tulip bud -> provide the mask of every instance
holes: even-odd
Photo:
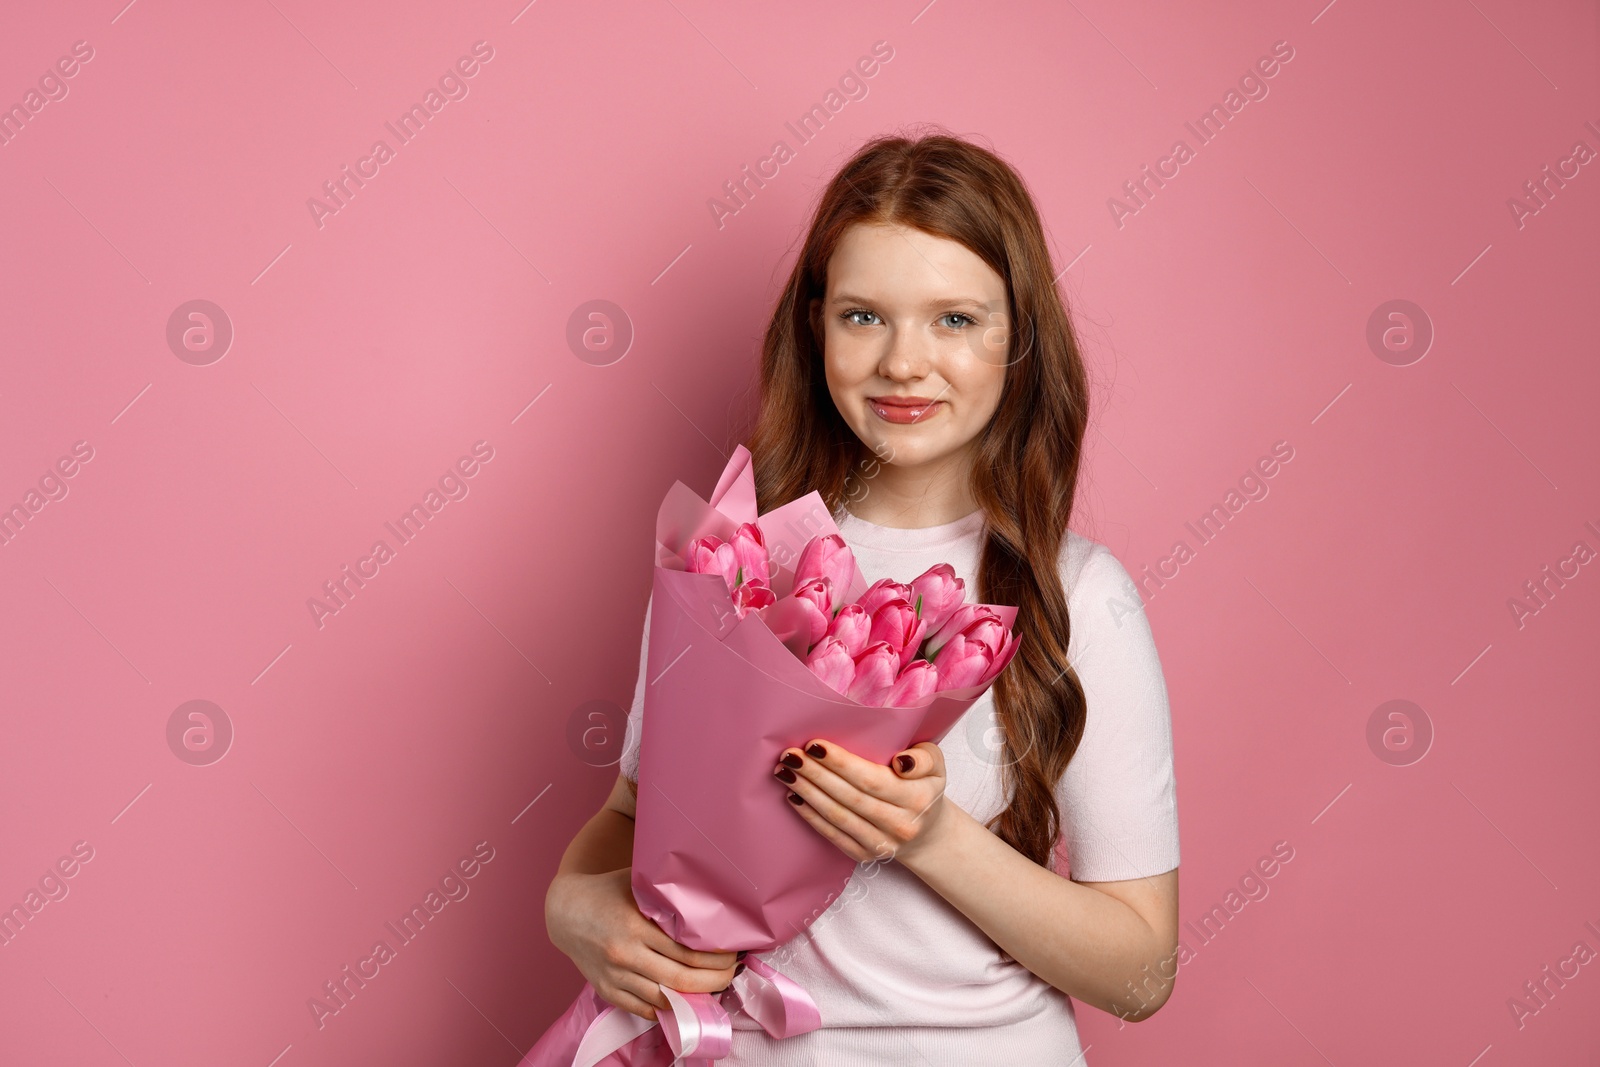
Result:
[[[939,563],[930,568],[910,583],[913,594],[912,604],[918,607],[918,615],[927,622],[927,633],[935,634],[945,622],[963,603],[965,594],[965,582],[956,576],[953,567],[947,563]],[[917,594],[923,598],[919,604],[914,598]]]
[[[732,599],[738,617],[742,619],[749,611],[764,608],[776,602],[776,597],[772,590],[763,584],[752,581],[747,581],[740,584],[732,593]]]
[[[885,578],[873,583],[857,601],[872,616],[882,605],[893,599],[902,599],[911,605],[914,595],[909,586]]]
[[[871,618],[858,602],[842,606],[829,625],[828,635],[838,637],[849,651],[852,657],[859,656],[870,642]]]
[[[792,596],[804,606],[810,625],[810,632],[807,643],[808,650],[822,639],[830,630],[830,617],[829,612],[832,596],[830,580],[826,576],[816,578],[796,587]]]
[[[887,641],[900,655],[900,667],[907,665],[915,658],[926,627],[925,621],[917,617],[911,604],[899,597],[885,602],[873,613],[869,641]]]
[[[832,584],[833,597],[829,610],[830,615],[836,614],[842,606],[856,568],[853,555],[839,534],[817,535],[810,539],[801,550],[795,566],[795,581],[797,585],[818,577],[828,577]]]
[[[941,688],[939,672],[935,664],[917,658],[902,669],[887,697],[886,706],[895,707],[906,707],[918,705],[929,695]]]
[[[961,634],[957,634],[942,647],[934,663],[938,670],[938,685],[940,689],[957,689],[975,685],[988,673],[993,657],[988,647],[977,641],[971,641]]]
[[[806,660],[807,666],[828,685],[842,695],[846,695],[854,679],[856,670],[853,658],[840,639],[826,635],[811,651]]]
[[[869,645],[855,661],[856,673],[853,681],[846,692],[849,697],[865,705],[884,706],[887,697],[892,689],[900,669],[900,653],[886,642],[881,641]]]
[[[942,645],[958,633],[965,633],[974,623],[992,621],[1003,634],[1005,629],[1004,624],[992,608],[979,604],[963,604],[953,612],[940,629],[927,637],[926,655],[932,660]],[[988,642],[990,649],[998,648],[999,639],[992,628],[986,626],[983,632],[986,637],[993,637]]]
[[[730,541],[741,581],[755,581],[766,585],[770,580],[770,563],[761,528],[754,523],[744,523],[736,529]]]

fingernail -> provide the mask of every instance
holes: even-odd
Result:
[[[803,758],[797,754],[793,753],[786,753],[781,760],[787,767],[798,769],[803,765]]]
[[[827,754],[826,750],[820,743],[814,743],[806,748],[806,752],[814,758],[820,760],[825,758]]]
[[[748,955],[748,950],[741,950],[736,953],[736,958],[741,961]]]
[[[897,759],[901,773],[909,772],[913,767],[915,763],[913,757],[905,754],[900,754]]]
[[[796,805],[804,805],[804,800],[797,793],[791,792],[787,794],[789,801]]]
[[[742,973],[746,966],[743,962],[739,962],[734,971],[734,975],[736,976],[741,973]]]
[[[786,783],[791,784],[796,781],[796,776],[793,770],[786,767],[778,767],[774,773],[777,778]]]

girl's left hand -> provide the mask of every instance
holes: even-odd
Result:
[[[878,765],[827,740],[813,740],[803,748],[786,749],[773,773],[789,787],[788,801],[811,826],[858,862],[904,860],[925,849],[946,823],[944,797],[946,777],[942,751],[936,743],[924,742],[894,755],[887,766]]]

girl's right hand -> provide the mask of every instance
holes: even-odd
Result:
[[[546,900],[546,929],[551,942],[571,959],[603,1000],[636,1015],[655,1022],[657,1009],[668,1010],[669,1003],[659,986],[682,992],[716,993],[726,988],[734,976],[737,957],[732,951],[694,951],[674,941],[638,909],[631,890],[631,866],[602,874],[560,873],[552,882]]]

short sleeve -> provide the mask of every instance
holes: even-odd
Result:
[[[640,758],[640,742],[642,735],[642,718],[648,659],[648,639],[650,628],[650,602],[647,602],[639,656],[639,666],[634,695],[627,721],[623,752],[618,764],[619,774],[637,784]]]
[[[1071,625],[1069,656],[1086,691],[1087,715],[1084,735],[1054,793],[1061,811],[1070,876],[1076,881],[1117,881],[1157,875],[1180,865],[1171,718],[1167,690],[1151,629],[1136,588],[1121,562],[1101,543],[1082,539],[1070,555],[1083,560],[1068,594]]]

